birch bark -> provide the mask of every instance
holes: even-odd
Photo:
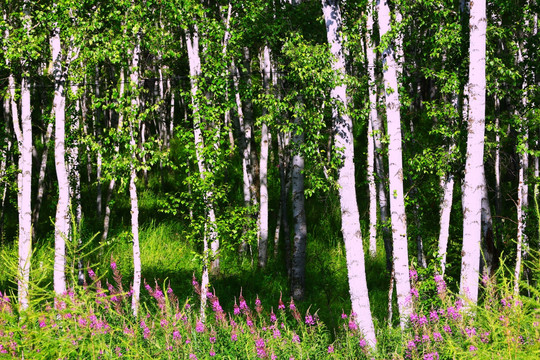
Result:
[[[269,229],[268,218],[268,199],[269,201],[268,192],[268,155],[269,151],[270,135],[267,124],[264,120],[261,125],[261,150],[259,170],[260,180],[260,201],[259,224],[258,265],[262,268],[266,267],[267,260],[268,238]],[[268,46],[264,46],[262,59],[263,67],[263,87],[266,93],[269,94],[270,80],[270,51]],[[263,109],[263,116],[267,114],[267,110]]]
[[[137,37],[136,44],[133,50],[131,67],[132,71],[130,75],[130,85],[134,94],[132,94],[130,117],[130,147],[132,152],[130,163],[130,180],[129,185],[131,216],[131,227],[133,246],[133,262],[134,266],[133,283],[132,310],[134,317],[137,317],[140,296],[141,280],[141,264],[139,234],[139,222],[138,218],[139,214],[138,197],[136,183],[137,176],[136,167],[137,160],[136,155],[137,144],[135,138],[134,130],[138,125],[139,97],[139,70],[141,34],[138,32]]]
[[[443,190],[443,198],[440,209],[440,229],[438,245],[438,255],[440,259],[441,275],[444,275],[446,267],[446,258],[449,236],[450,218],[453,199],[454,182],[454,177],[452,173],[448,173],[446,179],[441,177],[441,187]]]
[[[31,228],[32,213],[31,202],[32,194],[31,190],[32,170],[32,133],[31,110],[31,99],[29,81],[28,75],[24,75],[21,80],[21,111],[20,118],[17,104],[15,90],[16,88],[14,74],[10,72],[8,79],[11,110],[14,131],[16,136],[19,152],[20,153],[18,163],[19,172],[17,176],[17,183],[18,187],[17,200],[19,212],[18,255],[18,268],[17,273],[18,295],[19,306],[21,310],[26,310],[29,305],[29,280],[32,250]],[[31,25],[30,13],[28,9],[29,5],[29,1],[25,0],[23,6],[23,25],[28,37]],[[22,60],[23,69],[27,67],[26,61]],[[6,61],[9,69],[10,64]]]
[[[375,334],[370,309],[365,269],[365,263],[356,194],[354,171],[354,151],[352,121],[347,112],[347,87],[344,81],[345,71],[345,61],[342,46],[342,39],[340,33],[342,20],[338,0],[322,0],[323,13],[326,26],[327,37],[331,52],[334,57],[332,67],[339,82],[331,91],[330,95],[334,103],[332,115],[334,123],[334,136],[336,148],[340,149],[343,163],[338,171],[338,179],[342,226],[342,231],[346,252],[349,286],[353,312],[357,314],[356,321],[370,347],[374,347],[376,343]]]
[[[51,45],[53,64],[53,76],[55,81],[53,105],[55,118],[55,162],[58,186],[58,199],[55,222],[55,256],[53,277],[54,281],[54,289],[57,294],[62,294],[66,291],[65,260],[66,241],[68,240],[70,224],[69,217],[70,186],[66,163],[65,138],[65,91],[64,87],[65,77],[65,73],[62,67],[62,53],[60,35],[60,30],[57,26],[53,32],[51,40]]]
[[[519,131],[520,135],[517,146],[518,146],[517,152],[519,157],[518,187],[517,212],[517,236],[516,263],[514,273],[514,295],[519,296],[519,282],[523,266],[522,262],[527,258],[528,250],[528,240],[525,231],[527,224],[526,211],[528,207],[528,193],[527,174],[529,165],[528,152],[528,127],[526,123],[526,119],[522,116]],[[524,90],[522,97],[522,107],[526,108],[528,104],[527,93],[527,78],[525,75],[522,87]],[[523,43],[519,43],[517,65],[523,65],[523,54],[524,50]],[[528,69],[524,66],[526,75]]]
[[[300,148],[304,142],[304,136],[303,131],[300,126],[300,119],[296,115],[295,122],[297,127],[293,136],[293,142],[295,151],[292,162],[292,206],[294,222],[294,235],[291,274],[291,291],[292,295],[295,300],[303,300],[305,291],[306,246],[307,234],[307,227],[305,209],[304,180],[303,169],[304,171],[304,159]]]
[[[375,74],[375,45],[372,37],[373,27],[373,8],[371,3],[368,4],[366,44],[366,53],[368,62],[369,90],[369,105],[370,109],[368,121],[367,158],[367,174],[369,198],[369,252],[371,257],[375,257],[377,249],[376,239],[377,231],[377,191],[374,174],[375,164],[374,122],[378,115],[377,110],[377,92]]]
[[[402,145],[400,109],[400,101],[398,95],[397,68],[396,55],[391,44],[383,51],[383,69],[387,122],[387,129],[389,137],[388,153],[389,163],[389,178],[391,219],[393,243],[393,258],[396,289],[401,327],[404,328],[412,310],[412,305],[410,299],[410,284],[408,262],[407,235],[407,223],[405,210],[403,184]],[[388,36],[391,28],[391,16],[387,0],[378,0],[379,29],[381,38]]]
[[[469,20],[470,38],[469,57],[470,55],[468,94],[469,101],[468,106],[468,126],[467,149],[463,190],[463,235],[462,262],[460,282],[460,296],[476,305],[478,297],[478,285],[481,231],[481,199],[484,185],[481,175],[483,167],[485,120],[485,104],[486,83],[485,72],[486,50],[486,0],[475,0],[470,3],[470,16]]]
[[[4,141],[5,143],[5,149],[3,146],[0,150],[1,161],[0,166],[0,180],[6,175],[7,164],[10,162],[8,157],[11,151],[12,143],[12,134],[9,132],[9,126],[6,132]],[[7,194],[8,184],[6,180],[2,187],[2,194],[0,218],[0,246],[4,246],[4,223],[5,207],[7,198]],[[11,116],[10,105],[10,101],[9,97],[5,97],[3,102],[4,110],[4,115],[7,122]]]
[[[46,132],[44,138],[44,147],[41,159],[39,170],[37,190],[36,199],[33,211],[32,222],[33,225],[32,230],[32,238],[35,239],[36,237],[36,229],[39,221],[40,213],[43,197],[45,186],[45,175],[47,164],[48,155],[49,149],[49,142],[51,138],[53,131],[54,127],[54,123],[50,122],[47,126]]]
[[[198,28],[194,24],[194,30],[190,32],[186,33],[190,73],[191,91],[193,115],[193,124],[197,163],[200,176],[204,182],[207,172],[203,154],[204,146],[204,141],[201,128],[202,125],[199,110],[198,92],[199,92],[198,82],[201,75],[201,65],[199,49],[199,41]],[[207,251],[204,255],[203,278],[207,275],[209,258],[214,258],[210,265],[212,272],[219,272],[219,258],[217,257],[219,248],[219,241],[216,229],[216,217],[212,201],[213,193],[208,189],[204,195],[207,208],[208,224],[206,228],[204,239],[204,248],[208,249],[208,242],[207,235],[210,240],[210,255]],[[201,302],[206,302],[206,289],[201,290]]]

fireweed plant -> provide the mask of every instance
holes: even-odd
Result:
[[[111,260],[112,283],[97,275],[90,266],[85,271],[90,281],[79,287],[71,288],[64,294],[34,305],[29,311],[19,314],[11,296],[0,294],[0,358],[19,358],[92,359],[131,358],[188,359],[293,359],[348,358],[352,354],[367,354],[367,349],[354,322],[347,320],[345,331],[350,340],[331,343],[330,334],[316,313],[309,310],[304,314],[300,313],[293,300],[285,301],[281,296],[276,304],[263,304],[258,297],[250,305],[240,293],[231,312],[227,312],[221,307],[218,295],[207,289],[202,289],[194,276],[192,280],[195,296],[182,301],[177,298],[168,283],[161,284],[144,282],[144,287],[150,300],[143,303],[138,319],[133,317],[130,307],[132,290],[123,286],[122,277],[115,261]],[[198,299],[202,292],[207,299],[205,322],[201,319]]]
[[[133,318],[131,310],[131,289],[124,286],[117,264],[111,258],[110,273],[111,283],[104,276],[100,277],[90,267],[86,268],[88,283],[69,289],[63,296],[51,297],[44,296],[23,313],[18,313],[13,297],[0,292],[0,358],[57,359],[110,359],[114,358],[161,359],[453,359],[537,359],[540,355],[540,291],[529,285],[526,294],[513,295],[512,283],[501,269],[494,277],[483,276],[483,302],[477,307],[465,309],[461,300],[449,292],[443,278],[431,270],[409,270],[413,284],[410,297],[414,310],[404,331],[383,327],[378,330],[378,349],[370,350],[355,322],[355,314],[342,313],[338,327],[333,335],[319,319],[316,311],[309,309],[302,315],[292,300],[285,300],[280,296],[277,304],[264,304],[258,297],[248,303],[240,292],[229,312],[222,308],[218,295],[212,289],[202,289],[195,277],[191,280],[194,291],[193,297],[180,301],[172,290],[168,282],[151,284],[144,282],[148,301],[143,302],[138,318]],[[205,320],[201,320],[199,299],[202,293],[208,299]]]

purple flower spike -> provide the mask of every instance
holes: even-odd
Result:
[[[308,325],[315,325],[315,321],[312,315],[309,314],[305,316],[305,323]]]
[[[362,348],[366,347],[367,343],[365,339],[364,340],[363,338],[359,340],[359,346]]]
[[[199,334],[200,333],[204,332],[204,324],[199,320],[198,319],[196,326],[196,330]]]
[[[411,276],[412,281],[416,281],[418,278],[418,274],[416,270],[412,268],[411,268],[409,272],[410,274],[410,278]]]

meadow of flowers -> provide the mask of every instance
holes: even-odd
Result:
[[[202,289],[195,277],[191,280],[194,291],[193,298],[179,300],[168,283],[144,284],[146,298],[141,304],[138,316],[134,317],[131,310],[131,289],[126,289],[115,262],[111,260],[110,273],[98,275],[90,268],[85,269],[90,281],[81,286],[75,286],[62,296],[54,297],[46,291],[34,302],[29,310],[19,313],[13,297],[0,292],[0,358],[51,359],[110,359],[114,358],[161,359],[459,359],[469,358],[490,359],[540,359],[540,313],[539,292],[531,285],[526,295],[514,296],[509,282],[503,277],[483,277],[483,302],[477,307],[469,307],[449,292],[443,278],[432,271],[411,269],[413,284],[411,294],[414,310],[405,329],[401,330],[378,324],[378,343],[376,349],[369,349],[354,321],[355,314],[342,313],[338,329],[329,330],[320,320],[316,311],[309,309],[302,314],[291,300],[284,301],[280,293],[276,304],[264,304],[259,298],[245,299],[240,290],[232,308],[227,311],[220,305],[219,296],[211,289]],[[201,314],[200,294],[206,297],[206,307]]]

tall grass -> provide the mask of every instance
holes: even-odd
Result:
[[[237,254],[223,256],[221,275],[212,278],[212,288],[201,291],[209,299],[203,322],[199,308],[200,288],[196,280],[200,276],[196,245],[186,242],[182,227],[174,223],[147,223],[140,231],[143,276],[147,281],[142,297],[139,318],[131,315],[132,248],[128,233],[117,232],[103,248],[85,257],[84,268],[87,282],[82,286],[76,286],[76,261],[68,261],[74,267],[68,271],[71,287],[65,295],[56,297],[52,290],[52,263],[53,255],[52,240],[37,244],[32,263],[31,292],[32,300],[29,311],[19,313],[16,301],[15,280],[17,249],[13,246],[4,246],[0,251],[0,358],[20,358],[105,359],[121,357],[143,359],[199,358],[246,359],[364,359],[540,359],[540,291],[536,282],[540,269],[538,258],[531,256],[527,265],[531,270],[528,282],[521,282],[522,293],[513,294],[513,272],[502,265],[494,276],[483,278],[480,304],[464,312],[463,303],[448,288],[447,283],[438,276],[433,265],[426,269],[411,269],[413,312],[404,331],[387,322],[387,302],[389,278],[385,271],[385,259],[380,255],[373,259],[366,259],[371,305],[376,326],[378,342],[376,349],[368,349],[354,322],[350,309],[344,249],[326,222],[315,225],[317,238],[308,238],[307,299],[291,307],[284,264],[277,260],[271,260],[265,271],[252,267],[250,259],[239,260]],[[96,238],[82,234],[84,242],[92,249]],[[70,259],[76,256],[76,247],[70,247]]]

